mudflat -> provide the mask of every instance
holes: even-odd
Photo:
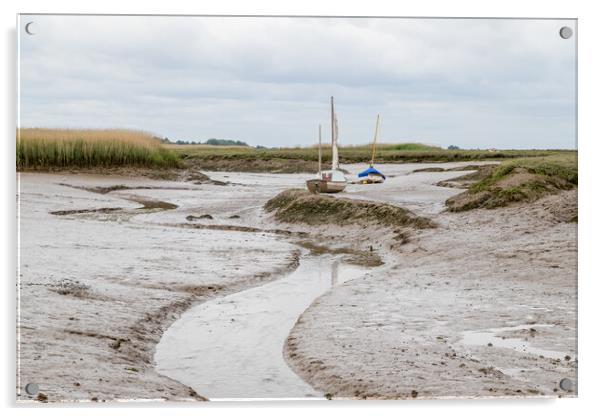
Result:
[[[296,270],[310,270],[318,259],[329,269],[340,262],[336,282],[328,272],[329,284],[315,283],[319,288],[298,313],[287,320],[282,335],[266,337],[271,324],[281,322],[279,314],[264,314],[258,330],[228,333],[233,346],[263,345],[280,358],[266,382],[292,369],[283,380],[291,380],[291,391],[324,398],[406,398],[575,395],[558,389],[560,378],[576,379],[576,275],[577,255],[576,222],[567,221],[576,210],[576,190],[566,190],[531,203],[453,213],[446,210],[445,201],[463,190],[435,185],[471,171],[451,170],[476,163],[386,164],[388,179],[383,185],[351,185],[337,197],[389,205],[407,210],[434,226],[332,223],[311,225],[301,221],[289,222],[264,209],[265,203],[287,189],[302,188],[307,175],[203,171],[212,181],[157,180],[110,175],[21,173],[19,189],[20,235],[18,400],[80,401],[149,400],[200,400],[229,394],[203,387],[212,383],[199,360],[187,360],[175,370],[167,364],[172,358],[155,354],[158,342],[178,346],[178,330],[195,321],[218,324],[239,318],[228,305],[244,306],[251,321],[260,301],[282,299]],[[211,359],[233,364],[250,357],[232,353],[222,357],[216,345]],[[28,397],[21,388],[30,381],[39,384],[43,397]],[[220,381],[229,380],[216,364],[210,371]],[[198,348],[190,339],[180,339],[179,348]],[[351,172],[359,171],[360,165],[344,165]],[[233,391],[239,398],[258,394]],[[178,349],[182,359],[191,355]]]

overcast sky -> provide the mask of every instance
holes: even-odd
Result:
[[[172,139],[203,141],[209,138],[229,138],[266,146],[311,145],[317,140],[317,125],[322,122],[328,132],[330,95],[335,97],[342,144],[364,144],[372,138],[376,114],[381,113],[381,142],[413,141],[446,146],[453,144],[465,148],[575,148],[575,37],[565,40],[559,36],[560,26],[576,27],[573,20],[515,20],[276,18],[20,16],[20,123],[21,127],[126,128],[142,129]],[[33,21],[34,36],[24,33],[24,24]]]

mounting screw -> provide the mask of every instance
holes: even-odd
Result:
[[[561,28],[559,32],[561,38],[565,39],[569,39],[573,34],[573,30],[569,27],[567,26],[565,26]]]
[[[561,379],[559,385],[561,389],[565,391],[569,391],[573,389],[573,383],[570,379],[566,378],[562,378],[564,379]]]
[[[35,383],[29,383],[25,386],[25,390],[28,395],[36,395],[39,391],[39,386]]]
[[[28,22],[24,27],[25,32],[29,35],[35,35],[36,29],[35,23],[33,22]]]

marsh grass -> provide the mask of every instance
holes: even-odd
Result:
[[[504,162],[494,173],[494,178],[498,179],[511,173],[518,168],[522,168],[532,173],[562,179],[574,185],[578,185],[578,175],[577,152],[569,152],[571,153],[556,154],[545,157],[523,158]]]
[[[401,143],[397,144],[381,144],[377,146],[375,163],[397,163],[444,162],[479,160],[500,160],[525,157],[543,157],[555,154],[560,154],[572,151],[555,150],[452,150],[416,143]],[[179,154],[182,158],[190,160],[194,159],[201,164],[211,162],[211,167],[222,161],[231,161],[235,160],[248,163],[279,159],[282,160],[313,161],[317,162],[318,158],[317,146],[299,147],[263,148],[228,146],[189,145],[167,145],[166,147]],[[358,145],[354,146],[340,146],[339,153],[341,163],[361,163],[368,162],[371,157],[371,145]],[[327,164],[331,157],[330,146],[323,145],[323,162]]]
[[[79,167],[114,167],[129,166],[152,167],[177,167],[178,157],[175,153],[161,145],[160,141],[148,133],[140,131],[121,129],[63,129],[23,128],[17,130],[16,155],[17,169],[37,169]]]
[[[447,200],[446,204],[450,211],[463,211],[478,208],[493,208],[505,206],[513,202],[529,202],[534,201],[546,195],[573,188],[578,185],[578,173],[577,152],[573,151],[542,157],[522,158],[504,161],[497,167],[482,167],[477,173],[473,174],[476,182],[471,185],[468,190]],[[463,179],[470,179],[469,175],[465,175]]]
[[[388,226],[398,226],[419,229],[433,228],[437,225],[428,218],[419,216],[404,208],[384,203],[345,198],[338,198],[328,195],[314,194],[302,189],[290,189],[282,192],[271,199],[263,206],[266,211],[274,214],[277,220],[289,223],[303,223],[311,225],[347,225],[366,226],[372,224],[378,224]]]
[[[318,170],[318,146],[298,147],[264,148],[233,146],[185,145],[165,145],[171,150],[177,153],[186,165],[199,169],[224,171],[289,173],[314,172]],[[476,149],[464,150],[451,150],[417,143],[377,144],[375,164],[393,163],[452,162],[463,161],[504,160],[529,157],[543,157],[576,153],[569,150],[480,150]],[[370,145],[356,145],[339,147],[340,162],[346,164],[370,162],[372,151]],[[331,159],[330,146],[323,144],[322,155],[323,166],[329,166]]]

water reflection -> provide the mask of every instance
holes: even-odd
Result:
[[[340,259],[336,259],[332,262],[331,267],[331,286],[333,287],[337,285],[338,283],[338,272]]]

